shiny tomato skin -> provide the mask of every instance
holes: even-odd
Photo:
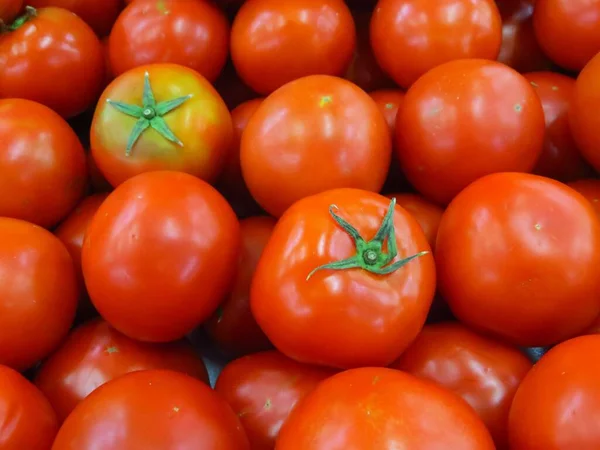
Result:
[[[471,406],[486,425],[495,442],[498,449],[508,449],[508,416],[513,397],[521,381],[533,365],[526,356],[517,349],[501,342],[475,333],[459,323],[446,322],[432,325],[426,325],[413,343],[391,367],[431,381],[453,392],[465,400]]]
[[[246,356],[231,362],[224,367],[217,380],[215,391],[225,399],[240,419],[248,437],[253,450],[274,450],[276,439],[282,426],[297,403],[309,393],[322,381],[335,373],[333,370],[299,363],[288,358],[276,351],[269,351]]]
[[[265,99],[252,116],[242,136],[240,153],[243,177],[253,197],[269,214],[278,217],[294,202],[304,197],[334,188],[355,188],[378,192],[386,179],[391,157],[391,141],[387,125],[375,102],[363,91],[353,84],[340,78],[315,74],[287,84]]]
[[[596,275],[596,268],[600,263],[600,222],[588,201],[573,189],[552,179],[529,174],[511,173],[498,173],[481,178],[462,191],[447,208],[440,224],[436,245],[436,260],[439,277],[439,289],[457,318],[474,329],[493,334],[509,342],[526,347],[547,346],[576,335],[588,326],[600,313],[600,280]]]
[[[56,414],[48,401],[38,389],[19,373],[8,367],[0,365],[0,421],[3,425],[0,434],[0,443],[2,450],[49,450],[58,431],[59,425]]]
[[[446,390],[406,373],[388,368],[367,368],[349,370],[335,375],[323,381],[295,407],[282,429],[275,450],[349,450],[406,448],[412,450],[441,450],[450,449],[473,450],[495,450],[493,442],[483,423],[463,400]]]
[[[568,183],[568,186],[575,190],[585,197],[591,204],[599,219],[600,217],[600,180],[596,179],[581,179],[583,180],[578,180]]]
[[[380,90],[375,90],[369,94],[375,102],[386,120],[391,135],[393,136],[394,134],[396,123],[396,119],[399,109],[403,102],[405,94],[404,92],[398,89],[382,89]]]
[[[336,205],[341,216],[352,224],[366,240],[373,238],[390,204],[389,199],[378,194],[354,189],[337,189],[308,197],[294,204],[279,220],[264,250],[254,275],[250,296],[251,308],[256,321],[278,350],[297,361],[340,368],[388,364],[395,360],[417,335],[424,323],[435,292],[435,271],[432,255],[427,253],[388,275],[375,275],[363,269],[325,270],[317,272],[307,281],[308,274],[318,266],[353,256],[356,252],[352,239],[336,223],[329,213],[330,205]],[[404,209],[396,207],[393,216],[399,258],[405,258],[430,249],[425,236],[416,220]]]
[[[233,279],[239,251],[240,235],[238,219],[224,198],[213,188],[205,182],[185,173],[163,171],[146,173],[132,178],[113,191],[99,208],[88,228],[82,251],[82,265],[85,282],[92,302],[102,316],[115,328],[130,337],[144,341],[165,342],[181,338],[214,312]]]
[[[533,169],[541,153],[544,139],[544,115],[541,103],[534,89],[525,78],[512,69],[495,61],[473,60],[461,60],[449,62],[433,69],[417,81],[408,91],[397,117],[396,128],[396,150],[401,166],[412,185],[425,197],[437,203],[446,204],[468,184],[487,174],[506,171],[527,172]]]
[[[202,75],[211,82],[216,80],[224,66],[227,58],[229,42],[229,25],[225,14],[210,1],[202,0],[183,1],[177,0],[135,0],[120,14],[110,34],[109,49],[111,66],[115,75],[119,75],[136,67],[157,63],[167,63],[178,64],[191,68]]]
[[[396,198],[397,204],[406,210],[417,220],[423,231],[432,250],[435,251],[435,245],[439,226],[444,210],[437,205],[430,202],[419,195],[407,193],[399,193],[386,195],[390,198]]]
[[[74,318],[78,295],[76,274],[72,259],[63,244],[47,230],[27,222],[9,218],[0,218],[0,238],[3,250],[0,254],[0,272],[5,280],[16,280],[12,282],[5,282],[0,285],[0,363],[21,371],[30,367],[56,349],[68,332]]]
[[[509,421],[510,450],[528,450],[533,449],[556,450],[596,450],[600,441],[600,429],[597,425],[598,412],[600,408],[600,387],[598,383],[600,376],[600,364],[597,358],[591,357],[600,351],[600,335],[589,335],[575,338],[564,342],[551,349],[539,360],[520,385],[515,396],[510,412]]]
[[[5,99],[0,102],[0,190],[5,193],[0,200],[0,216],[18,218],[49,228],[54,226],[72,210],[84,194],[86,186],[87,171],[84,150],[75,133],[63,119],[49,108],[31,101],[18,99]]]
[[[263,95],[268,95],[285,84],[302,77],[319,74],[339,76],[343,75],[351,62],[356,43],[356,32],[351,12],[342,0],[288,0],[284,2],[277,0],[253,0],[244,3],[237,14],[233,23],[231,33],[231,56],[237,72],[243,81],[255,91]]]
[[[228,404],[204,383],[185,374],[167,370],[145,370],[126,374],[98,388],[76,407],[60,429],[52,450],[96,450],[100,444],[102,450],[113,450],[184,449],[201,448],[205,450],[250,450],[250,446],[239,421]]]
[[[231,291],[205,326],[209,335],[219,348],[233,355],[243,355],[269,349],[273,346],[257,324],[251,312],[249,302],[250,288],[256,266],[276,224],[276,220],[270,217],[255,216],[240,220],[240,228],[242,244],[239,259],[239,265],[235,278],[231,284]]]
[[[493,0],[380,0],[376,5],[370,25],[371,44],[376,58],[382,69],[401,87],[408,88],[422,75],[439,65],[452,60],[471,58],[482,59],[496,59],[500,49],[502,37],[502,27],[500,14]]]
[[[23,0],[3,0],[0,6],[0,20],[6,24],[10,24],[15,17],[21,12],[23,5]]]
[[[84,111],[95,101],[102,87],[104,78],[104,64],[102,44],[89,26],[81,19],[69,11],[59,8],[50,7],[38,9],[36,15],[15,31],[9,32],[0,36],[0,98],[22,98],[42,103],[66,118],[72,117]]]
[[[192,69],[172,64],[153,64],[135,68],[116,78],[102,94],[93,118],[91,133],[91,152],[98,168],[113,186],[117,186],[133,176],[149,171],[166,170],[186,172],[209,182],[215,181],[224,166],[233,138],[233,131],[230,114],[223,100],[207,80]],[[126,154],[127,143],[137,120],[120,112],[107,103],[108,99],[141,106],[145,72],[149,74],[150,83],[157,102],[169,100],[185,95],[194,95],[179,107],[163,117],[172,132],[182,141],[183,147],[169,141],[151,128],[144,132],[133,147],[130,156]]]
[[[545,54],[555,63],[564,68],[573,71],[580,71],[600,50],[600,1],[596,0],[536,0],[533,16],[533,23],[536,38]]]
[[[35,384],[48,398],[62,423],[75,407],[98,387],[125,374],[139,370],[166,369],[182,372],[208,383],[208,375],[202,359],[197,355],[189,342],[183,340],[165,344],[151,344],[135,341],[118,332],[102,319],[94,319],[75,329],[63,343],[59,349],[44,362],[35,377]]]

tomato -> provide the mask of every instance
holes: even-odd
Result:
[[[23,370],[30,367],[53,351],[67,334],[74,318],[78,295],[76,275],[72,259],[63,244],[47,230],[27,222],[15,219],[0,217],[0,240],[2,247],[0,254],[0,273],[4,282],[0,284],[0,364],[9,366],[18,370]]]
[[[591,204],[595,211],[597,216],[600,218],[600,180],[596,179],[585,179],[572,182],[571,181],[568,185],[575,190],[584,196]]]
[[[26,220],[44,227],[53,227],[72,210],[83,195],[86,187],[87,170],[84,151],[76,135],[69,126],[61,117],[45,106],[27,100],[13,99],[0,100],[0,191],[5,193],[0,200],[0,216],[11,217]]]
[[[498,173],[481,178],[462,191],[447,208],[440,223],[436,245],[436,260],[439,278],[438,287],[457,318],[472,328],[496,335],[510,342],[523,346],[542,346],[554,344],[582,332],[600,313],[600,280],[596,275],[600,260],[600,222],[588,201],[574,190],[559,182],[535,175],[514,173]]]
[[[542,357],[525,378],[517,391],[510,411],[509,426],[510,450],[527,450],[535,448],[547,450],[596,450],[600,441],[600,429],[597,425],[597,419],[600,408],[600,386],[598,382],[600,375],[600,362],[594,357],[600,350],[600,335],[592,335],[575,338],[562,343],[552,349]]]
[[[387,368],[361,368],[346,371],[335,375],[324,381],[298,404],[283,427],[276,445],[277,450],[388,449],[433,450],[450,449],[473,450],[495,450],[493,442],[484,425],[469,406],[458,397],[446,390],[408,374]]]
[[[424,324],[435,290],[435,271],[429,245],[419,225],[408,212],[379,194],[353,189],[337,189],[305,198],[294,204],[279,220],[264,250],[254,275],[250,296],[251,308],[257,322],[278,350],[297,361],[340,368],[388,364],[395,360],[417,335]]]
[[[569,70],[578,71],[582,69],[594,55],[600,52],[600,0],[536,0],[533,17],[533,23],[536,38],[545,54],[555,63]]]
[[[448,61],[467,58],[496,59],[500,49],[502,37],[502,26],[500,14],[493,0],[380,0],[375,8],[370,26],[371,42],[374,54],[381,68],[401,87],[408,88],[422,75],[437,66]]]
[[[223,100],[206,79],[191,69],[171,64],[156,64],[133,69],[115,79],[102,94],[93,118],[91,133],[91,151],[97,166],[111,184],[116,186],[135,175],[145,172],[159,170],[171,170],[185,172],[211,182],[216,180],[224,165],[232,142],[233,132],[230,114]]]
[[[82,262],[84,278],[92,302],[102,316],[118,330],[132,338],[144,341],[169,341],[181,338],[214,312],[234,278],[238,256],[240,238],[239,223],[234,213],[223,197],[213,188],[203,181],[185,173],[163,171],[146,173],[132,178],[113,191],[100,207],[88,227],[82,251]]]
[[[244,3],[235,17],[231,32],[231,56],[237,72],[243,81],[255,91],[264,95],[269,94],[285,84],[302,77],[315,74],[336,75],[343,75],[352,59],[356,43],[356,33],[351,12],[342,0],[287,0],[283,2],[279,0],[252,0]]]
[[[82,19],[95,31],[97,35],[103,37],[108,35],[120,12],[123,6],[123,0],[103,0],[99,2],[98,0],[27,0],[27,4],[36,8],[48,7],[52,6],[66,9],[73,12]]]
[[[522,73],[527,72],[547,70],[551,69],[551,63],[542,51],[536,39],[533,27],[533,15],[535,0],[495,0],[502,18],[502,43],[498,60]]]
[[[156,63],[170,63],[183,65],[198,72],[211,82],[216,80],[224,66],[227,58],[229,42],[229,26],[227,18],[219,8],[209,1],[149,0],[134,0],[119,16],[110,34],[109,47],[111,66],[116,76],[136,67]]]
[[[525,78],[509,67],[494,61],[474,60],[460,60],[447,63],[432,70],[418,80],[408,91],[397,117],[396,130],[397,155],[408,179],[415,188],[428,199],[441,204],[446,204],[468,184],[487,174],[506,171],[527,172],[533,169],[542,151],[545,130],[543,109],[535,90]]]
[[[199,448],[206,450],[249,450],[250,446],[239,421],[227,403],[204,383],[185,374],[167,370],[145,370],[126,374],[100,387],[78,405],[64,423],[51,450],[93,450],[97,449],[108,450],[186,449]]]
[[[271,351],[249,355],[233,361],[226,365],[217,380],[215,389],[232,407],[240,419],[248,437],[253,450],[274,450],[275,441],[282,426],[297,403],[316,387],[321,381],[336,373],[329,369],[301,364],[289,359],[276,351]]]
[[[257,324],[251,313],[249,302],[250,287],[255,270],[263,250],[269,239],[276,223],[275,219],[268,217],[252,217],[240,221],[242,244],[238,271],[232,284],[231,291],[212,318],[206,324],[206,328],[210,336],[218,345],[222,349],[231,354],[242,355],[268,349],[272,347],[269,341]]]
[[[406,193],[406,194],[399,193],[386,195],[390,198],[396,198],[397,204],[408,211],[417,221],[421,227],[431,248],[434,251],[439,226],[444,210],[438,206],[428,201],[419,195]]]
[[[100,386],[127,373],[140,370],[157,369],[168,369],[182,372],[208,383],[208,375],[204,364],[188,341],[178,341],[166,344],[151,344],[138,342],[127,337],[115,330],[101,318],[86,323],[73,331],[57,351],[43,363],[35,379],[35,384],[49,399],[61,422],[65,419],[79,403]]]
[[[3,0],[0,6],[0,22],[4,22],[4,24],[8,24],[18,15],[21,10],[23,6],[23,0]]]
[[[111,67],[109,51],[109,42],[108,38],[104,38],[101,42],[102,44],[104,59],[104,63],[105,77],[104,81],[103,86],[107,87],[115,77],[114,72]]]
[[[49,7],[36,10],[30,8],[11,31],[0,35],[0,98],[24,98],[44,104],[66,118],[72,117],[82,112],[94,102],[102,87],[104,76],[102,44],[90,28],[80,18],[68,11],[60,8]]]
[[[471,405],[488,428],[498,449],[508,449],[507,442],[508,415],[512,400],[521,381],[533,365],[527,357],[515,348],[489,338],[474,333],[461,324],[449,322],[426,326],[413,343],[391,367],[434,382],[458,395]]]
[[[47,399],[43,396],[41,392],[19,373],[8,367],[0,365],[0,422],[2,426],[0,433],[0,443],[2,450],[47,450],[51,447],[59,427],[56,415]]]
[[[267,212],[274,216],[279,216],[294,202],[304,197],[330,189],[350,187],[372,191],[379,191],[385,181],[391,159],[391,142],[386,122],[373,100],[363,91],[348,81],[335,77],[316,75],[297,80],[286,85],[265,99],[249,120],[241,140],[241,164],[243,176],[252,195]]]
[[[600,128],[600,117],[594,112],[600,105],[600,83],[598,82],[600,75],[600,53],[586,65],[586,66],[580,73],[576,81],[574,92],[572,96],[569,112],[569,122],[572,134],[583,157],[593,166],[596,171],[600,171],[600,138],[598,131]]]
[[[586,329],[582,334],[600,334],[600,316],[598,316],[591,326]]]

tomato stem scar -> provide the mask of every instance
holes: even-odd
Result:
[[[24,14],[16,18],[11,25],[5,25],[1,20],[0,23],[1,26],[0,31],[16,31],[28,21],[33,18],[37,16],[37,11],[34,7],[26,6]]]

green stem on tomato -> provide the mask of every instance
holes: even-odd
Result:
[[[37,17],[37,11],[34,7],[26,6],[25,9],[25,13],[14,20],[12,24],[8,25],[2,24],[0,28],[3,31],[16,31],[27,22],[33,18]]]

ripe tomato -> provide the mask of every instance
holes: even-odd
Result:
[[[171,0],[135,0],[120,14],[110,34],[109,47],[111,66],[115,75],[119,75],[133,68],[154,63],[169,63],[178,64],[191,68],[212,82],[216,80],[224,66],[227,58],[229,42],[229,25],[225,14],[210,1],[200,0],[187,1]]]
[[[224,198],[210,185],[188,174],[164,171],[146,173],[132,178],[113,191],[100,207],[89,225],[82,251],[83,273],[91,300],[102,316],[117,329],[132,338],[145,341],[169,341],[181,338],[214,312],[233,279],[239,252],[240,234],[238,220]]]
[[[513,69],[494,61],[474,60],[461,60],[447,63],[432,70],[418,80],[408,91],[397,117],[396,130],[397,153],[402,167],[408,179],[419,192],[434,202],[446,204],[468,184],[487,174],[506,171],[527,172],[533,169],[541,153],[544,139],[544,113],[539,99],[530,83]]]
[[[493,0],[380,0],[377,4],[371,21],[370,30],[371,42],[375,56],[381,67],[397,83],[406,89],[422,75],[431,69],[448,61],[467,58],[496,59],[500,49],[502,37],[502,26],[500,14]]]
[[[0,433],[0,443],[2,450],[49,450],[59,429],[57,417],[50,404],[40,391],[19,373],[8,367],[0,365],[0,422],[2,426]]]
[[[22,219],[48,228],[54,226],[72,210],[83,195],[86,187],[87,170],[84,151],[76,135],[69,126],[61,117],[45,106],[27,100],[13,99],[0,100],[0,191],[5,193],[0,200],[0,216]]]
[[[8,24],[18,15],[21,10],[23,6],[23,0],[3,0],[0,4],[0,22],[3,22],[4,24]]]
[[[533,23],[536,37],[542,49],[550,58],[555,63],[569,70],[578,71],[582,69],[594,55],[600,52],[600,0],[536,0],[533,17]]]
[[[484,177],[474,182],[457,196],[445,211],[438,231],[436,254],[440,290],[456,317],[473,328],[494,334],[521,346],[541,346],[550,345],[580,333],[600,314],[600,279],[595,275],[600,264],[600,222],[588,201],[574,190],[559,182],[535,175],[514,173],[500,173]]]
[[[600,218],[600,180],[596,179],[584,179],[572,182],[568,184],[569,186],[584,196],[591,204],[598,217]]]
[[[234,19],[231,32],[231,56],[236,69],[242,80],[255,91],[264,95],[269,94],[285,84],[302,77],[315,74],[342,75],[350,64],[356,43],[356,35],[353,19],[349,9],[342,0],[287,0],[283,2],[279,0],[252,0],[244,3]]]
[[[123,0],[104,0],[100,1],[96,0],[27,0],[27,4],[36,8],[47,7],[53,6],[66,9],[73,12],[82,19],[95,31],[98,36],[103,37],[108,35],[117,17],[123,6]]]
[[[218,344],[220,348],[231,354],[242,355],[268,349],[272,347],[269,341],[257,324],[251,313],[249,302],[250,287],[257,264],[276,224],[276,220],[269,217],[252,217],[240,221],[240,225],[242,244],[237,274],[231,285],[231,291],[227,297],[210,320],[206,324],[206,328],[210,337]]]
[[[275,351],[249,355],[233,361],[226,365],[218,378],[215,389],[229,404],[239,417],[248,437],[253,450],[274,450],[275,442],[282,426],[297,403],[316,387],[321,381],[336,373],[329,369],[306,365],[296,362]]]
[[[215,180],[224,166],[232,141],[233,132],[230,114],[223,100],[206,79],[191,69],[171,64],[156,64],[133,69],[116,78],[102,94],[93,118],[91,133],[91,152],[98,167],[112,185],[116,186],[135,175],[145,172],[159,170],[170,170],[186,172],[210,182]]]
[[[278,222],[264,250],[254,275],[250,296],[251,308],[256,320],[276,348],[289,357],[302,362],[344,368],[371,365],[386,365],[395,360],[417,335],[424,324],[435,290],[435,271],[429,245],[419,225],[408,212],[379,194],[353,189],[338,189],[307,197],[294,204]]]
[[[101,446],[102,450],[188,449],[199,448],[206,450],[249,450],[250,446],[239,421],[227,403],[223,400],[204,383],[185,374],[166,370],[145,370],[126,374],[100,387],[78,405],[64,423],[51,450],[95,450]]]
[[[433,450],[450,449],[473,450],[495,450],[493,442],[484,425],[469,406],[458,397],[446,390],[408,374],[387,368],[360,368],[339,373],[322,382],[295,407],[282,429],[276,446],[277,450],[383,449],[404,448],[412,450]]]
[[[265,99],[252,116],[242,136],[241,145],[241,165],[244,178],[249,189],[256,200],[270,215],[279,216],[294,202],[304,197],[330,189],[350,187],[372,191],[379,191],[384,183],[390,163],[391,153],[391,142],[386,122],[373,100],[366,93],[350,82],[336,77],[315,75],[297,80],[286,85]]]
[[[0,36],[0,98],[22,98],[32,100],[46,105],[64,117],[69,118],[82,112],[94,102],[102,87],[104,76],[104,70],[102,46],[98,38],[84,21],[65,9],[50,7],[36,10],[30,8],[19,24]]]
[[[63,244],[47,230],[27,222],[9,218],[0,218],[0,240],[3,246],[0,255],[0,273],[4,282],[0,283],[0,363],[21,370],[27,369],[54,350],[66,335],[74,318],[78,296],[76,275],[72,259]]]
[[[439,226],[444,210],[437,205],[430,202],[418,195],[414,194],[388,194],[388,198],[396,198],[397,204],[408,211],[417,221],[423,231],[432,250],[435,251],[435,243]]]
[[[189,342],[183,340],[165,344],[154,344],[142,343],[131,339],[118,332],[102,319],[97,319],[86,323],[73,331],[57,351],[43,363],[35,379],[35,384],[49,399],[61,422],[65,419],[79,403],[100,386],[127,373],[140,370],[157,369],[168,369],[182,372],[208,383],[208,375],[203,361],[195,352]]]
[[[563,342],[546,353],[523,380],[516,394],[510,411],[509,426],[510,450],[528,450],[536,448],[547,450],[596,450],[600,441],[600,429],[597,425],[598,411],[600,411],[600,386],[598,382],[600,375],[600,362],[594,357],[600,350],[600,334],[580,337]]]
[[[460,396],[472,406],[487,427],[495,442],[498,449],[508,449],[508,416],[511,403],[520,382],[533,365],[527,357],[515,348],[489,338],[474,333],[461,324],[449,322],[425,326],[417,338],[395,363],[389,366],[422,378],[430,380]]]

